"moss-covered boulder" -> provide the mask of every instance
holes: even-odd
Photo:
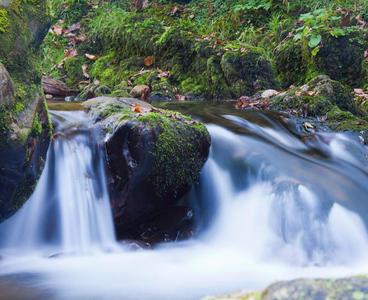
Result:
[[[361,86],[364,75],[363,63],[364,59],[364,52],[368,46],[368,34],[366,33],[355,32],[338,38],[328,35],[324,40],[324,44],[318,53],[316,60],[316,68],[321,71],[321,73],[329,75],[332,79],[340,81],[353,86]]]
[[[296,41],[291,38],[284,40],[275,50],[275,63],[280,79],[284,86],[288,86],[295,83],[300,84],[319,74],[327,74],[331,79],[339,81],[352,86],[359,86],[364,83],[365,70],[364,67],[364,51],[368,46],[367,37],[365,32],[355,31],[339,37],[335,37],[327,32],[322,35],[322,43],[318,52],[315,56],[312,53],[313,49],[304,44],[303,41]]]
[[[0,62],[0,108],[0,221],[14,213],[32,193],[35,184],[42,169],[51,133],[51,126],[40,83],[40,74],[37,70],[38,63],[37,50],[48,28],[48,19],[46,13],[46,1],[16,0],[0,1]]]
[[[239,300],[301,300],[299,299],[310,300],[330,299],[339,300],[343,300],[347,299],[356,300],[368,299],[368,277],[364,276],[355,277],[340,279],[302,279],[277,283],[272,285],[263,291],[252,293],[241,293],[219,297],[207,297],[206,300],[224,300],[226,299]]]
[[[258,53],[254,51],[249,50],[244,53],[240,52],[228,52],[223,55],[221,61],[222,72],[234,96],[238,97],[242,95],[253,95],[256,91],[263,90],[275,87],[275,82],[270,62],[265,59]]]
[[[303,86],[296,87],[292,87],[286,91],[278,94],[270,99],[270,109],[278,111],[285,111],[297,115],[305,117],[316,117],[326,121],[329,126],[334,129],[343,131],[348,130],[364,130],[368,129],[368,121],[362,110],[362,105],[359,106],[351,88],[337,81],[331,80],[328,76],[320,75],[313,79]]]
[[[183,206],[188,209],[191,205],[178,202],[197,181],[201,170],[208,156],[210,143],[210,138],[205,126],[185,116],[178,113],[155,108],[147,103],[135,99],[99,97],[83,103],[97,119],[97,123],[105,129],[107,135],[106,140],[106,153],[113,214],[119,237],[141,239],[144,232],[152,232],[152,228],[157,228],[159,223],[172,220],[173,216],[169,211],[178,211],[178,206]],[[161,241],[167,235],[172,238],[176,239],[179,223],[189,216],[185,215],[166,228],[165,234],[161,234]]]

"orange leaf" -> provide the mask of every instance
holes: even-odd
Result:
[[[144,112],[143,111],[143,108],[138,104],[134,105],[132,108],[133,112],[140,113]]]
[[[144,65],[147,67],[149,67],[153,65],[154,61],[153,56],[147,56],[144,60]]]
[[[97,56],[96,55],[88,54],[89,53],[85,54],[86,58],[88,58],[88,59],[93,61],[97,60]]]

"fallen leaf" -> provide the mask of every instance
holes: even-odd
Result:
[[[153,56],[147,56],[144,60],[144,65],[147,67],[149,67],[153,65],[154,61],[154,60]]]
[[[142,113],[143,111],[142,107],[138,104],[135,104],[135,106],[134,104],[132,108],[133,112],[139,113]]]
[[[97,60],[97,56],[95,55],[89,54],[87,53],[85,54],[86,58],[87,58],[92,61],[96,61]]]
[[[170,75],[169,71],[160,71],[160,72],[157,76],[160,78],[168,78]]]
[[[87,40],[87,36],[83,34],[79,35],[76,37],[76,38],[78,42],[85,42]]]
[[[367,26],[367,22],[365,21],[361,15],[358,15],[356,18],[357,23],[358,27],[363,28]]]
[[[74,57],[78,55],[78,53],[76,49],[74,48],[68,48],[70,49],[65,49],[64,52],[64,57],[66,58],[70,57]]]
[[[180,10],[177,6],[174,6],[170,12],[170,15],[173,16],[179,14]]]
[[[63,28],[58,24],[56,24],[52,26],[52,31],[53,31],[55,35],[59,36],[63,34]]]
[[[88,66],[87,64],[83,64],[82,66],[82,70],[84,77],[88,78],[89,80],[90,76],[87,71],[88,71]]]
[[[79,23],[75,23],[77,24],[74,24],[70,26],[65,30],[65,34],[67,34],[75,31],[80,30],[81,26],[81,24]]]

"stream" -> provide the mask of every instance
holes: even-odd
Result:
[[[17,213],[0,225],[0,286],[4,299],[48,299],[148,299],[161,300],[178,299],[189,300],[241,290],[258,290],[276,281],[305,277],[339,277],[368,273],[368,147],[363,145],[357,134],[332,132],[325,128],[313,133],[303,130],[303,121],[268,112],[236,111],[228,106],[214,105],[181,105],[171,106],[206,123],[212,139],[210,156],[202,172],[199,184],[194,187],[188,196],[195,205],[198,233],[188,241],[162,244],[151,250],[133,249],[115,240],[104,166],[104,154],[99,131],[92,126],[93,122],[84,112],[51,112],[56,127],[56,136],[50,146],[45,167],[34,193]]]

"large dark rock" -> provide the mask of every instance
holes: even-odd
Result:
[[[43,98],[38,95],[33,95],[35,98],[33,107],[23,112],[15,118],[7,114],[7,126],[6,130],[0,128],[1,137],[0,140],[0,222],[18,210],[24,202],[32,194],[40,174],[43,168],[51,134],[51,127],[47,110]]]
[[[46,4],[46,0],[36,2],[11,0],[11,1],[0,1],[0,8],[2,19],[0,31],[0,83],[0,222],[17,210],[32,193],[43,166],[51,134],[51,126],[40,83],[41,76],[37,71],[38,60],[37,49],[48,30],[48,22]]]
[[[157,109],[144,102],[133,99],[100,97],[87,101],[85,105],[93,115],[98,117],[98,123],[107,131],[106,147],[107,163],[113,213],[119,238],[131,238],[166,239],[165,234],[174,239],[178,229],[186,228],[187,220],[191,218],[190,205],[179,201],[191,188],[197,181],[201,170],[208,156],[210,143],[210,138],[205,126],[190,119],[178,113]]]

